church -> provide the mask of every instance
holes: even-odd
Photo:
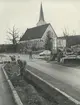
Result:
[[[20,40],[19,43],[21,46],[20,47],[25,50],[27,48],[32,48],[33,46],[37,49],[43,49],[44,47],[45,42],[47,33],[49,32],[52,36],[53,42],[53,49],[56,49],[57,47],[57,36],[53,28],[50,23],[47,23],[44,18],[43,7],[42,6],[42,2],[40,8],[40,13],[39,20],[36,25],[36,27],[28,28],[23,35]]]

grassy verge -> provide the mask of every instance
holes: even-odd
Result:
[[[18,94],[20,98],[24,105],[56,105],[58,104],[54,101],[53,103],[53,99],[49,96],[47,96],[49,95],[45,93],[38,87],[37,87],[33,84],[27,80],[28,81],[23,80],[25,79],[23,78],[19,75],[16,74],[19,74],[19,69],[17,64],[11,63],[9,63],[5,65],[5,69],[7,74],[8,74],[9,78],[10,79]]]

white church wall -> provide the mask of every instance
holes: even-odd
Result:
[[[41,38],[37,38],[39,39],[33,39],[24,41],[20,41],[19,44],[20,44],[27,48],[33,48],[31,47],[35,46],[35,48],[39,48],[37,49],[42,48],[44,47],[44,43],[42,39],[41,41]],[[23,46],[22,49],[24,49]]]
[[[28,42],[29,46],[30,47],[35,46],[37,48],[43,48],[44,44],[42,39],[41,41],[40,37],[39,39],[33,39]]]
[[[52,35],[53,39],[53,49],[55,49],[56,51],[57,47],[57,37],[51,25],[49,25],[42,37],[41,39],[44,41],[45,44],[46,36],[48,31],[51,31],[53,36]]]

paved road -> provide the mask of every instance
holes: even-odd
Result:
[[[75,69],[71,68],[73,69],[66,67],[55,64],[51,64],[41,61],[36,61],[34,62],[36,63],[32,62],[27,63],[31,66],[44,73],[53,78],[52,79],[52,80],[49,80],[52,81],[53,79],[53,81],[52,84],[56,86],[54,87],[56,87],[65,92],[66,93],[79,101],[80,101],[80,70],[79,69]],[[56,85],[54,82],[56,79],[57,81],[56,80],[57,83]]]
[[[5,79],[4,75],[1,69],[1,64],[0,67],[0,105],[15,105],[15,104],[12,97],[9,87],[6,80]]]
[[[59,65],[52,63],[51,64],[46,62],[46,61],[41,60],[37,59],[30,60],[29,61],[28,56],[24,55],[22,56],[21,57],[21,58],[26,60],[30,66],[31,66],[37,69],[38,71],[42,72],[51,77],[50,82],[58,88],[66,93],[79,101],[80,101],[80,70],[78,69],[76,69],[72,68]],[[38,56],[33,57],[35,58]],[[55,82],[57,83],[54,83]]]
[[[21,55],[21,59],[23,59],[27,61],[29,65],[35,68],[39,71],[44,73],[49,76],[46,77],[51,77],[50,82],[52,82],[54,86],[65,92],[69,95],[76,99],[80,101],[80,70],[78,69],[76,69],[72,68],[59,65],[52,63],[51,64],[46,62],[42,60],[37,59],[29,60],[27,55]],[[35,54],[34,58],[38,57],[36,55]]]

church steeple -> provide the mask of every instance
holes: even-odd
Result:
[[[42,6],[42,2],[41,4],[40,11],[39,22],[38,20],[37,26],[38,26],[46,24],[45,20],[44,19],[44,15]]]
[[[44,16],[43,11],[42,4],[41,2],[40,14],[39,21],[42,20],[44,21]]]

